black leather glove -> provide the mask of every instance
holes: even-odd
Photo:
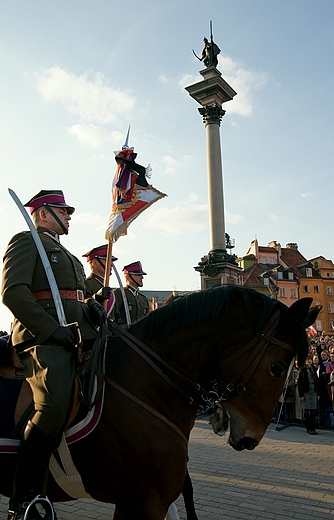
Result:
[[[92,322],[96,325],[100,325],[103,320],[107,319],[107,316],[105,308],[99,303],[94,299],[91,299],[87,301],[90,311],[90,315]]]
[[[95,298],[99,303],[103,303],[105,300],[109,300],[112,290],[110,287],[106,286],[104,287],[103,287],[95,294]]]
[[[60,344],[67,350],[71,351],[75,349],[76,343],[76,336],[74,332],[71,328],[62,326],[59,326],[54,333],[50,336],[50,340]]]

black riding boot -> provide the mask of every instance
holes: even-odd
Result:
[[[31,501],[38,495],[45,495],[44,485],[46,480],[50,457],[56,448],[56,441],[55,437],[46,434],[29,421],[23,435],[18,451],[14,482],[14,491],[9,503],[8,517],[7,520],[22,520]],[[27,520],[40,520],[41,518],[37,511],[36,507],[32,506],[27,515]],[[51,514],[47,513],[46,517],[51,518]]]

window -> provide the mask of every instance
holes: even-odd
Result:
[[[309,292],[310,290],[309,291],[309,286],[307,285],[303,285],[302,289],[304,293],[305,292]]]
[[[330,313],[334,313],[334,302],[328,302],[328,312]]]
[[[290,292],[291,296],[291,298],[297,298],[297,293],[296,288],[291,288]]]
[[[332,286],[328,286],[327,285],[326,290],[327,295],[331,295],[333,294],[333,290]]]
[[[286,297],[285,288],[279,288],[279,295],[281,298],[285,298]]]
[[[333,331],[334,331],[334,320],[329,320],[330,329]]]
[[[269,286],[269,279],[268,277],[264,277],[263,279],[263,283],[265,286]]]
[[[312,268],[306,268],[306,276],[308,277],[312,277]]]
[[[315,262],[314,265],[315,269],[318,269],[319,265],[318,262]]]
[[[327,272],[327,277],[330,277],[330,273]]]
[[[320,292],[319,287],[319,285],[314,285],[314,291],[315,293],[319,293]]]
[[[262,256],[262,263],[265,264],[267,263],[267,257],[266,256]]]
[[[278,279],[282,280],[283,278],[283,272],[282,271],[278,271],[277,273]]]
[[[275,264],[276,262],[276,258],[274,257],[270,257],[270,262],[271,264]]]
[[[289,272],[288,274],[288,278],[289,280],[293,280],[294,279],[294,275],[293,272]]]

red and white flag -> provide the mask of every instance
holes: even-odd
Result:
[[[308,333],[313,337],[317,335],[317,330],[312,326],[311,325],[308,329]]]
[[[146,168],[136,163],[135,159],[137,155],[132,148],[123,147],[121,151],[116,153],[116,158],[117,166],[111,189],[112,203],[112,208],[105,237],[109,241],[116,242],[119,237],[127,234],[127,229],[131,222],[141,214],[141,213],[155,202],[167,195],[159,191],[152,186],[148,184],[146,178],[149,174],[150,170],[150,165]]]

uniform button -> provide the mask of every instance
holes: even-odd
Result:
[[[81,278],[76,279],[80,282],[81,280]]]

